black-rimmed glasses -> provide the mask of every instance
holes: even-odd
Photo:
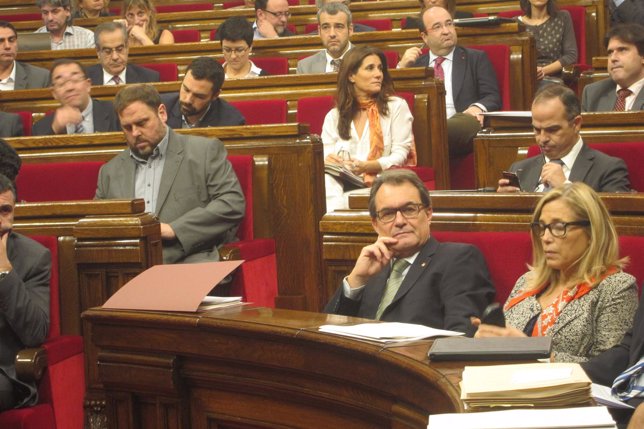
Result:
[[[291,14],[289,11],[283,12],[274,12],[264,9],[265,12],[269,13],[274,16],[278,18],[282,18],[283,17],[288,18],[292,15]]]
[[[549,224],[545,224],[540,222],[531,223],[530,227],[534,234],[540,237],[544,236],[546,228],[548,229],[553,237],[562,238],[566,236],[568,226],[589,226],[591,221],[585,220],[583,221],[561,222],[553,222]]]
[[[393,222],[396,216],[399,211],[405,219],[414,219],[418,217],[421,210],[426,207],[422,204],[416,203],[412,203],[396,208],[386,208],[376,212],[377,219],[383,223],[388,223]]]

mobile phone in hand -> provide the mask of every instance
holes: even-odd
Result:
[[[481,317],[481,323],[493,325],[501,327],[506,327],[505,319],[502,306],[496,302],[495,303],[489,304],[484,311]]]
[[[509,182],[509,186],[520,188],[520,182],[518,177],[516,173],[507,171],[502,171],[502,176],[503,178],[508,180]]]

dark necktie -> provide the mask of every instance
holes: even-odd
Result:
[[[434,77],[440,79],[444,81],[444,71],[442,67],[442,63],[447,59],[444,57],[439,56],[435,59],[434,66]]]
[[[625,88],[624,88],[617,91],[617,99],[614,106],[614,111],[622,112],[625,111],[625,102],[627,97],[632,94],[632,90]]]
[[[122,83],[121,79],[118,75],[114,75],[112,78],[112,82],[113,81],[115,85],[118,85]]]
[[[553,163],[561,165],[562,167],[566,164],[560,159],[554,159],[549,161],[551,162],[549,163]],[[544,193],[549,191],[553,188],[548,184],[546,183],[544,186],[543,191]]]
[[[380,319],[381,315],[393,300],[404,278],[403,273],[405,269],[410,265],[405,259],[397,259],[394,263],[381,301],[376,314],[376,319]]]
[[[342,62],[342,59],[340,58],[338,59],[334,59],[330,61],[330,64],[333,72],[337,72],[339,69]]]

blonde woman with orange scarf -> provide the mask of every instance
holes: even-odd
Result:
[[[531,225],[533,261],[529,271],[518,279],[504,307],[506,328],[483,324],[479,326],[476,337],[503,336],[552,336],[552,360],[562,362],[584,362],[619,343],[627,330],[631,327],[638,302],[636,281],[634,277],[621,271],[627,260],[619,258],[618,236],[607,209],[596,193],[583,182],[576,182],[553,189],[542,198],[536,207]]]
[[[392,167],[416,164],[416,160],[412,128],[413,117],[405,100],[394,96],[393,84],[387,69],[386,58],[380,49],[367,46],[353,47],[344,57],[338,73],[338,87],[336,97],[336,107],[326,115],[321,136],[324,146],[325,163],[343,164],[357,175],[361,175],[369,186],[380,172]],[[327,212],[348,207],[348,199],[343,184],[333,177],[327,174],[325,178],[327,203]]]

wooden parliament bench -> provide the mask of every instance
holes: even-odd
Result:
[[[265,178],[260,180],[255,195],[256,207],[269,207],[255,214],[256,224],[256,237],[273,237],[276,241],[276,247],[279,290],[276,305],[284,308],[317,309],[319,305],[321,277],[318,228],[318,223],[324,211],[324,198],[322,148],[318,137],[309,135],[307,126],[292,124],[243,127],[228,127],[186,130],[178,131],[208,136],[219,137],[225,144],[230,155],[252,155],[256,158],[265,158],[270,169],[264,173]],[[25,162],[57,162],[87,160],[108,160],[125,148],[123,133],[98,133],[90,136],[40,137],[7,139],[15,147]],[[104,289],[91,304],[100,305],[113,289]],[[302,258],[301,248],[307,248],[307,258]],[[101,227],[93,223],[94,230],[100,232]],[[93,255],[100,259],[101,255]]]
[[[513,110],[528,109],[536,88],[536,57],[534,39],[516,23],[507,23],[497,26],[482,28],[458,28],[459,42],[465,46],[473,45],[505,44],[510,46],[510,64],[509,77],[512,83],[521,83],[520,90],[514,91],[510,94],[510,105]],[[223,59],[220,42],[200,42],[142,47],[134,47],[130,49],[129,61],[136,63],[177,63],[181,77],[188,64],[201,55]],[[267,40],[256,40],[253,45],[253,55],[260,57],[286,57],[289,61],[290,72],[294,74],[298,59],[314,54],[322,48],[318,35],[309,35]],[[395,51],[401,55],[410,47],[417,46],[422,42],[417,30],[406,30],[402,31],[384,31],[365,33],[355,33],[352,38],[352,42],[358,45],[367,44],[379,47],[384,50]],[[18,60],[48,68],[55,59],[70,57],[69,51],[32,51],[18,53]],[[96,51],[92,49],[74,50],[74,57],[86,65],[97,63]]]
[[[531,129],[531,120],[528,116],[521,118],[496,118],[496,122],[490,122],[489,134],[479,133],[474,141],[474,154],[475,158],[477,187],[496,187],[502,171],[508,169],[512,163],[526,157],[526,148],[536,144]],[[644,112],[634,112],[582,113],[583,118],[581,134],[585,142],[589,143],[642,141]]]
[[[176,313],[121,311],[96,308],[83,313],[83,321],[90,335],[86,336],[86,348],[94,358],[90,367],[97,370],[88,375],[89,397],[106,406],[94,411],[106,417],[109,427],[125,429],[161,427],[170,428],[260,428],[370,428],[425,429],[429,414],[463,411],[458,387],[464,362],[428,362],[427,353],[432,341],[426,340],[390,346],[321,333],[317,329],[320,325],[367,322],[363,319],[288,310],[242,307],[201,313]]]

